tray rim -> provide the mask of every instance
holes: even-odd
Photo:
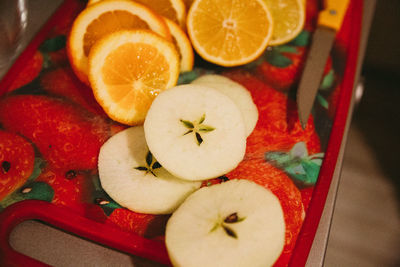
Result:
[[[306,263],[324,208],[332,180],[340,150],[347,122],[350,109],[354,88],[356,82],[357,60],[359,56],[359,50],[361,39],[362,18],[363,10],[363,0],[351,0],[348,12],[350,15],[352,37],[348,44],[347,57],[345,70],[341,84],[342,88],[339,96],[339,100],[328,143],[319,177],[314,189],[315,194],[312,195],[309,208],[290,260],[289,266],[304,266]]]

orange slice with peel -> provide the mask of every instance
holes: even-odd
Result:
[[[206,60],[219,65],[226,66],[235,66],[248,63],[260,56],[267,46],[271,38],[273,29],[273,21],[269,9],[263,0],[196,0],[192,4],[187,16],[187,30],[193,46],[200,56]]]
[[[144,5],[150,8],[158,14],[168,18],[176,23],[182,27],[185,27],[186,15],[186,8],[185,4],[183,0],[133,0],[136,2]],[[105,0],[88,0],[88,6],[100,2]]]
[[[111,34],[98,41],[91,50],[89,56],[89,79],[95,97],[106,113],[114,120],[127,125],[137,125],[143,123],[148,110],[154,98],[162,91],[174,86],[177,82],[179,74],[179,56],[173,44],[156,34],[148,30],[123,30]]]
[[[92,46],[101,38],[108,34],[125,29],[149,29],[162,36],[170,40],[170,33],[163,19],[158,15],[147,7],[132,1],[117,0],[115,1],[103,1],[93,5],[89,6],[81,12],[75,20],[71,29],[67,44],[67,51],[72,68],[80,80],[88,85],[88,56]]]
[[[169,29],[172,37],[172,41],[175,45],[179,54],[180,58],[180,70],[181,72],[190,71],[193,69],[194,61],[194,54],[192,46],[190,41],[187,35],[186,34],[177,24],[170,20],[166,18],[164,18]]]

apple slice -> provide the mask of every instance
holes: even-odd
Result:
[[[98,165],[100,181],[103,188],[111,198],[121,205],[135,212],[155,214],[168,214],[173,212],[183,201],[187,196],[200,187],[201,183],[182,180],[173,176],[161,166],[149,151],[145,141],[143,126],[138,126],[126,129],[118,133],[106,141],[100,150]]]
[[[235,168],[244,157],[246,144],[245,127],[241,112],[234,102],[227,96],[209,87],[198,85],[189,84],[177,86],[163,92],[155,98],[149,110],[144,123],[145,137],[150,150],[164,168],[176,176],[188,180],[203,180],[220,176]]]
[[[200,77],[193,81],[192,84],[196,84],[208,86],[213,88],[226,95],[232,99],[236,104],[239,108],[242,113],[245,125],[246,132],[246,136],[249,136],[253,130],[258,120],[258,111],[256,106],[253,101],[252,97],[249,91],[244,87],[238,83],[224,76],[215,74],[208,74]]]
[[[282,208],[278,199],[271,191],[253,182],[246,180],[232,180],[223,183],[202,188],[190,195],[174,213],[169,220],[166,227],[166,244],[169,256],[174,266],[183,266],[187,267],[198,266],[244,266],[272,266],[284,248],[285,232],[285,226]]]

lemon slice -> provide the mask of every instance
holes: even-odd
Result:
[[[109,35],[97,42],[93,47],[89,55],[89,79],[96,99],[105,111],[113,120],[129,125],[137,125],[143,123],[148,110],[154,98],[162,91],[175,85],[179,75],[179,56],[173,44],[156,34],[148,30],[122,30]]]
[[[302,29],[304,25],[305,17],[304,5],[303,0],[264,0],[268,7],[271,12],[274,23],[274,27],[271,42],[270,40],[270,45],[277,45],[281,44],[286,43],[295,38],[299,34]]]

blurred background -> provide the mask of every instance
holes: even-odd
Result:
[[[362,99],[355,108],[345,153],[342,171],[324,266],[376,266],[383,267],[400,266],[400,174],[399,170],[400,132],[400,36],[397,31],[400,27],[400,0],[381,0],[373,1],[365,0],[366,3],[376,2],[374,18],[370,30],[363,66],[361,72],[364,84],[364,93]],[[373,3],[365,6],[373,7]]]

